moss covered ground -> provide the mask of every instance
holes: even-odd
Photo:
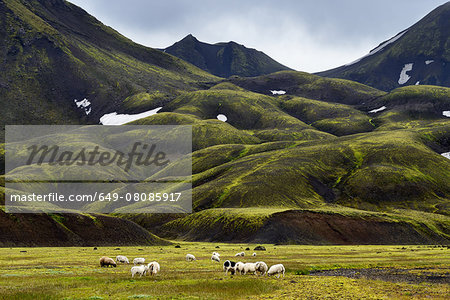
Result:
[[[287,246],[264,244],[266,251],[254,251],[256,244],[180,243],[180,249],[173,246],[151,247],[98,247],[97,251],[90,247],[46,248],[0,248],[0,297],[7,299],[227,299],[258,299],[265,298],[290,299],[313,298],[367,299],[392,298],[401,299],[422,298],[444,299],[449,293],[448,279],[450,259],[450,252],[448,248],[437,246]],[[280,279],[264,276],[247,275],[224,276],[221,263],[211,262],[210,257],[213,251],[220,252],[222,261],[229,259],[235,260],[234,254],[245,250],[246,256],[239,259],[244,262],[265,261],[269,266],[281,262],[286,268],[286,276]],[[131,278],[130,269],[132,265],[120,265],[116,268],[101,268],[98,261],[103,254],[114,258],[118,254],[125,255],[131,260],[136,257],[145,257],[147,262],[158,261],[161,266],[161,273],[153,277]],[[381,269],[396,270],[415,275],[418,279],[410,281],[395,280],[395,276],[382,279],[308,275],[311,271],[332,270],[338,269]],[[428,275],[443,278],[447,283],[431,281],[420,275]],[[185,256],[188,252],[194,254],[198,260],[193,262],[185,262]],[[254,252],[258,253],[256,257],[247,256]]]

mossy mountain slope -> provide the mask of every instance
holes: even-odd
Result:
[[[250,77],[262,75],[284,70],[289,70],[291,69],[277,62],[262,52],[254,49],[247,48],[244,46],[233,42],[210,44],[199,41],[195,37],[190,34],[178,42],[164,49],[165,52],[180,58],[208,72],[217,76],[226,78],[232,75]]]
[[[0,3],[0,37],[8,42],[0,46],[5,72],[0,75],[0,90],[5,123],[37,124],[81,122],[98,123],[98,117],[107,112],[139,112],[161,106],[161,111],[155,115],[132,122],[137,125],[188,124],[193,128],[193,151],[183,159],[192,157],[193,214],[187,216],[180,214],[164,217],[147,214],[122,217],[130,219],[166,237],[202,240],[215,240],[293,243],[383,243],[414,243],[447,242],[449,236],[450,160],[439,154],[450,151],[450,120],[442,113],[449,110],[450,88],[434,86],[408,86],[385,92],[354,81],[322,77],[302,72],[283,71],[250,78],[235,76],[225,79],[219,79],[173,56],[135,44],[99,22],[79,8],[61,0],[6,0]],[[42,215],[42,223],[67,245],[92,238],[75,232],[92,217],[80,215],[61,216]],[[26,222],[29,236],[37,236],[39,229],[28,224],[32,217],[12,214],[0,222],[16,229]],[[102,170],[78,168],[79,173],[105,179],[121,171],[113,168]],[[143,192],[154,192],[152,184],[119,182],[117,188]],[[170,177],[182,164],[173,163],[146,178],[152,180],[154,175]],[[130,143],[136,135],[144,136],[144,130],[130,134],[115,135],[112,141],[119,143]],[[88,98],[91,103],[89,113],[76,107],[74,99]],[[43,172],[57,174],[58,168],[37,169],[33,166],[28,168],[29,174]],[[107,147],[105,136],[91,136],[92,144]],[[142,233],[137,239],[146,237],[132,222],[116,225]],[[70,144],[76,141],[76,136],[60,134],[60,139]],[[8,235],[8,240],[27,241],[26,235]],[[70,237],[58,234],[59,225],[68,228]],[[126,211],[118,205],[109,207],[114,214]],[[146,203],[134,204],[134,208],[149,211]],[[4,145],[0,146],[0,161],[4,161]],[[183,189],[178,184],[171,184],[168,190]],[[285,91],[285,95],[272,95],[274,91]],[[218,115],[225,115],[226,121],[218,120]],[[59,224],[56,230],[50,218]],[[121,243],[135,243],[133,239]],[[36,242],[30,238],[29,245]]]
[[[221,241],[232,242],[290,244],[413,244],[448,243],[450,237],[448,229],[450,219],[432,214],[424,213],[422,217],[413,216],[407,211],[397,211],[393,213],[378,213],[336,207],[321,209],[293,209],[271,208],[208,209],[166,223],[155,230],[159,235],[169,238],[174,238],[213,242]]]
[[[330,70],[318,73],[322,76],[349,79],[359,82],[387,91],[406,85],[420,84],[445,86],[450,87],[450,2],[447,2],[434,10],[418,22],[389,40],[382,43],[364,57],[352,63]]]
[[[2,63],[0,78],[0,98],[2,102],[2,121],[7,124],[42,124],[98,122],[99,117],[106,113],[118,110],[124,111],[123,100],[129,96],[139,92],[156,91],[165,94],[176,95],[185,90],[194,90],[205,81],[214,81],[215,77],[179,59],[159,51],[136,44],[111,28],[104,25],[77,6],[62,0],[5,0],[0,3],[0,37],[3,41],[0,46],[0,55]],[[74,100],[82,101],[85,97],[90,103],[90,110],[78,109]]]
[[[386,94],[367,87],[368,93],[357,94],[366,86],[356,84],[356,93],[343,93],[339,87],[328,94],[328,101],[306,98],[293,94],[294,88],[281,96],[269,96],[267,81],[280,75],[292,78],[298,92],[302,92],[303,83],[296,80],[306,77],[318,80],[315,76],[283,72],[257,78],[239,78],[234,81],[239,87],[228,82],[221,83],[207,91],[185,93],[164,108],[172,111],[141,120],[150,123],[167,116],[188,116],[195,119],[210,119],[220,113],[228,115],[227,122],[237,130],[258,137],[261,142],[251,145],[243,143],[218,145],[199,149],[193,153],[193,184],[194,214],[186,217],[177,216],[174,221],[141,216],[131,219],[144,224],[151,224],[160,236],[193,240],[298,243],[424,243],[448,241],[450,185],[449,160],[439,153],[450,151],[450,120],[442,114],[450,98],[450,89],[433,86],[407,86]],[[325,138],[309,138],[279,135],[280,141],[270,141],[260,138],[261,124],[276,124],[271,130],[283,130],[282,126],[296,123],[273,121],[281,118],[285,120],[285,114],[302,122],[322,134],[326,131],[333,133]],[[351,102],[357,105],[332,103],[333,93],[346,96],[342,102]],[[248,119],[256,110],[266,117],[253,116],[250,120],[269,120],[269,122],[251,123]],[[244,86],[266,94],[244,93]],[[374,112],[368,112],[381,106],[387,108]],[[347,227],[353,228],[354,235],[348,234]],[[142,184],[141,191],[147,190]],[[305,128],[299,132],[312,130]]]
[[[131,245],[166,245],[170,243],[161,239],[150,233],[145,229],[135,223],[118,218],[104,215],[90,214],[9,214],[0,209],[0,233],[2,237],[0,244],[1,247],[23,247],[52,246],[56,247],[67,246],[108,246]],[[123,234],[116,234],[121,231]]]

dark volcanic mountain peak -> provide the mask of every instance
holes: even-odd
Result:
[[[250,77],[263,75],[283,70],[289,70],[289,68],[277,62],[262,52],[255,49],[248,48],[233,41],[227,42],[221,42],[213,44],[204,43],[200,41],[191,34],[189,34],[181,40],[163,50],[167,53],[171,54],[191,63],[198,67],[215,75],[223,77],[228,77],[232,75],[237,75],[245,77]]]
[[[386,91],[407,85],[433,85],[450,86],[450,2],[447,2],[434,10],[414,25],[374,48],[366,55],[355,61],[334,69],[318,73],[322,76],[348,79],[360,82]]]

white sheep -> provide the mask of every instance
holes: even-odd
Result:
[[[144,264],[145,262],[145,258],[135,258],[133,261],[134,265],[140,264]]]
[[[235,266],[235,269],[236,273],[242,274],[242,273],[244,269],[243,269],[245,264],[242,262],[237,262]]]
[[[214,252],[211,254],[219,257],[220,257],[220,254],[216,252]]]
[[[213,261],[220,262],[220,257],[216,255],[212,255],[211,260]]]
[[[263,276],[265,275],[268,270],[268,267],[266,263],[261,261],[255,263],[255,267],[257,272],[260,272],[260,275]]]
[[[245,252],[239,252],[241,253],[236,253],[235,256],[243,256],[241,257],[245,256]]]
[[[253,253],[252,256],[255,257],[256,257],[256,253]]]
[[[277,264],[270,267],[267,273],[268,275],[269,276],[277,274],[277,278],[281,277],[280,276],[280,274],[282,274],[284,278],[285,271],[285,267],[281,264]]]
[[[254,273],[256,276],[256,263],[245,263],[243,267],[243,274],[246,275],[246,273]]]
[[[141,277],[146,274],[146,273],[148,270],[148,266],[144,265],[139,265],[141,266],[135,266],[131,268],[131,273],[133,278],[135,274],[139,274],[140,276]]]
[[[117,257],[116,255],[116,261],[118,262],[129,264],[129,261],[127,257],[122,255],[118,255]]]
[[[147,265],[148,269],[148,271],[149,275],[155,275],[160,272],[160,264],[158,262],[154,261],[155,262],[152,262]]]
[[[186,257],[186,261],[195,261],[196,260],[195,256],[191,254],[187,254]]]

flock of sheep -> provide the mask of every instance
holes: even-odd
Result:
[[[235,261],[226,260],[223,264],[223,268],[226,276],[229,271],[231,275],[238,274],[242,275],[251,274],[262,276],[266,274],[269,276],[274,275],[278,278],[282,275],[284,278],[285,272],[285,267],[281,264],[277,264],[273,265],[269,268],[265,262],[261,261],[253,263],[233,262]],[[140,275],[140,277],[147,275],[145,274],[155,275],[160,272],[160,266],[158,262],[154,261],[146,265],[145,264],[145,258],[136,258],[132,261],[134,265],[131,269],[131,276]],[[110,267],[108,266],[116,267],[117,265],[116,261],[125,264],[129,264],[129,261],[127,257],[122,255],[118,255],[115,261],[111,258],[105,256],[100,258],[100,266],[103,267]],[[220,254],[216,252],[212,252],[211,261],[220,262]],[[186,261],[195,261],[196,257],[191,254],[186,254]],[[237,257],[241,257],[245,256],[245,252],[241,252],[234,255]],[[252,256],[257,256],[254,252]]]
[[[137,273],[141,277],[147,274],[151,275],[155,275],[160,272],[160,267],[159,263],[155,261],[145,265],[145,258],[135,258],[133,261],[134,265],[131,269],[131,274],[133,278]],[[103,267],[110,267],[108,266],[116,267],[117,263],[111,258],[105,256],[100,258],[100,266]],[[119,254],[116,258],[116,261],[125,264],[129,264],[129,261],[127,257]]]

